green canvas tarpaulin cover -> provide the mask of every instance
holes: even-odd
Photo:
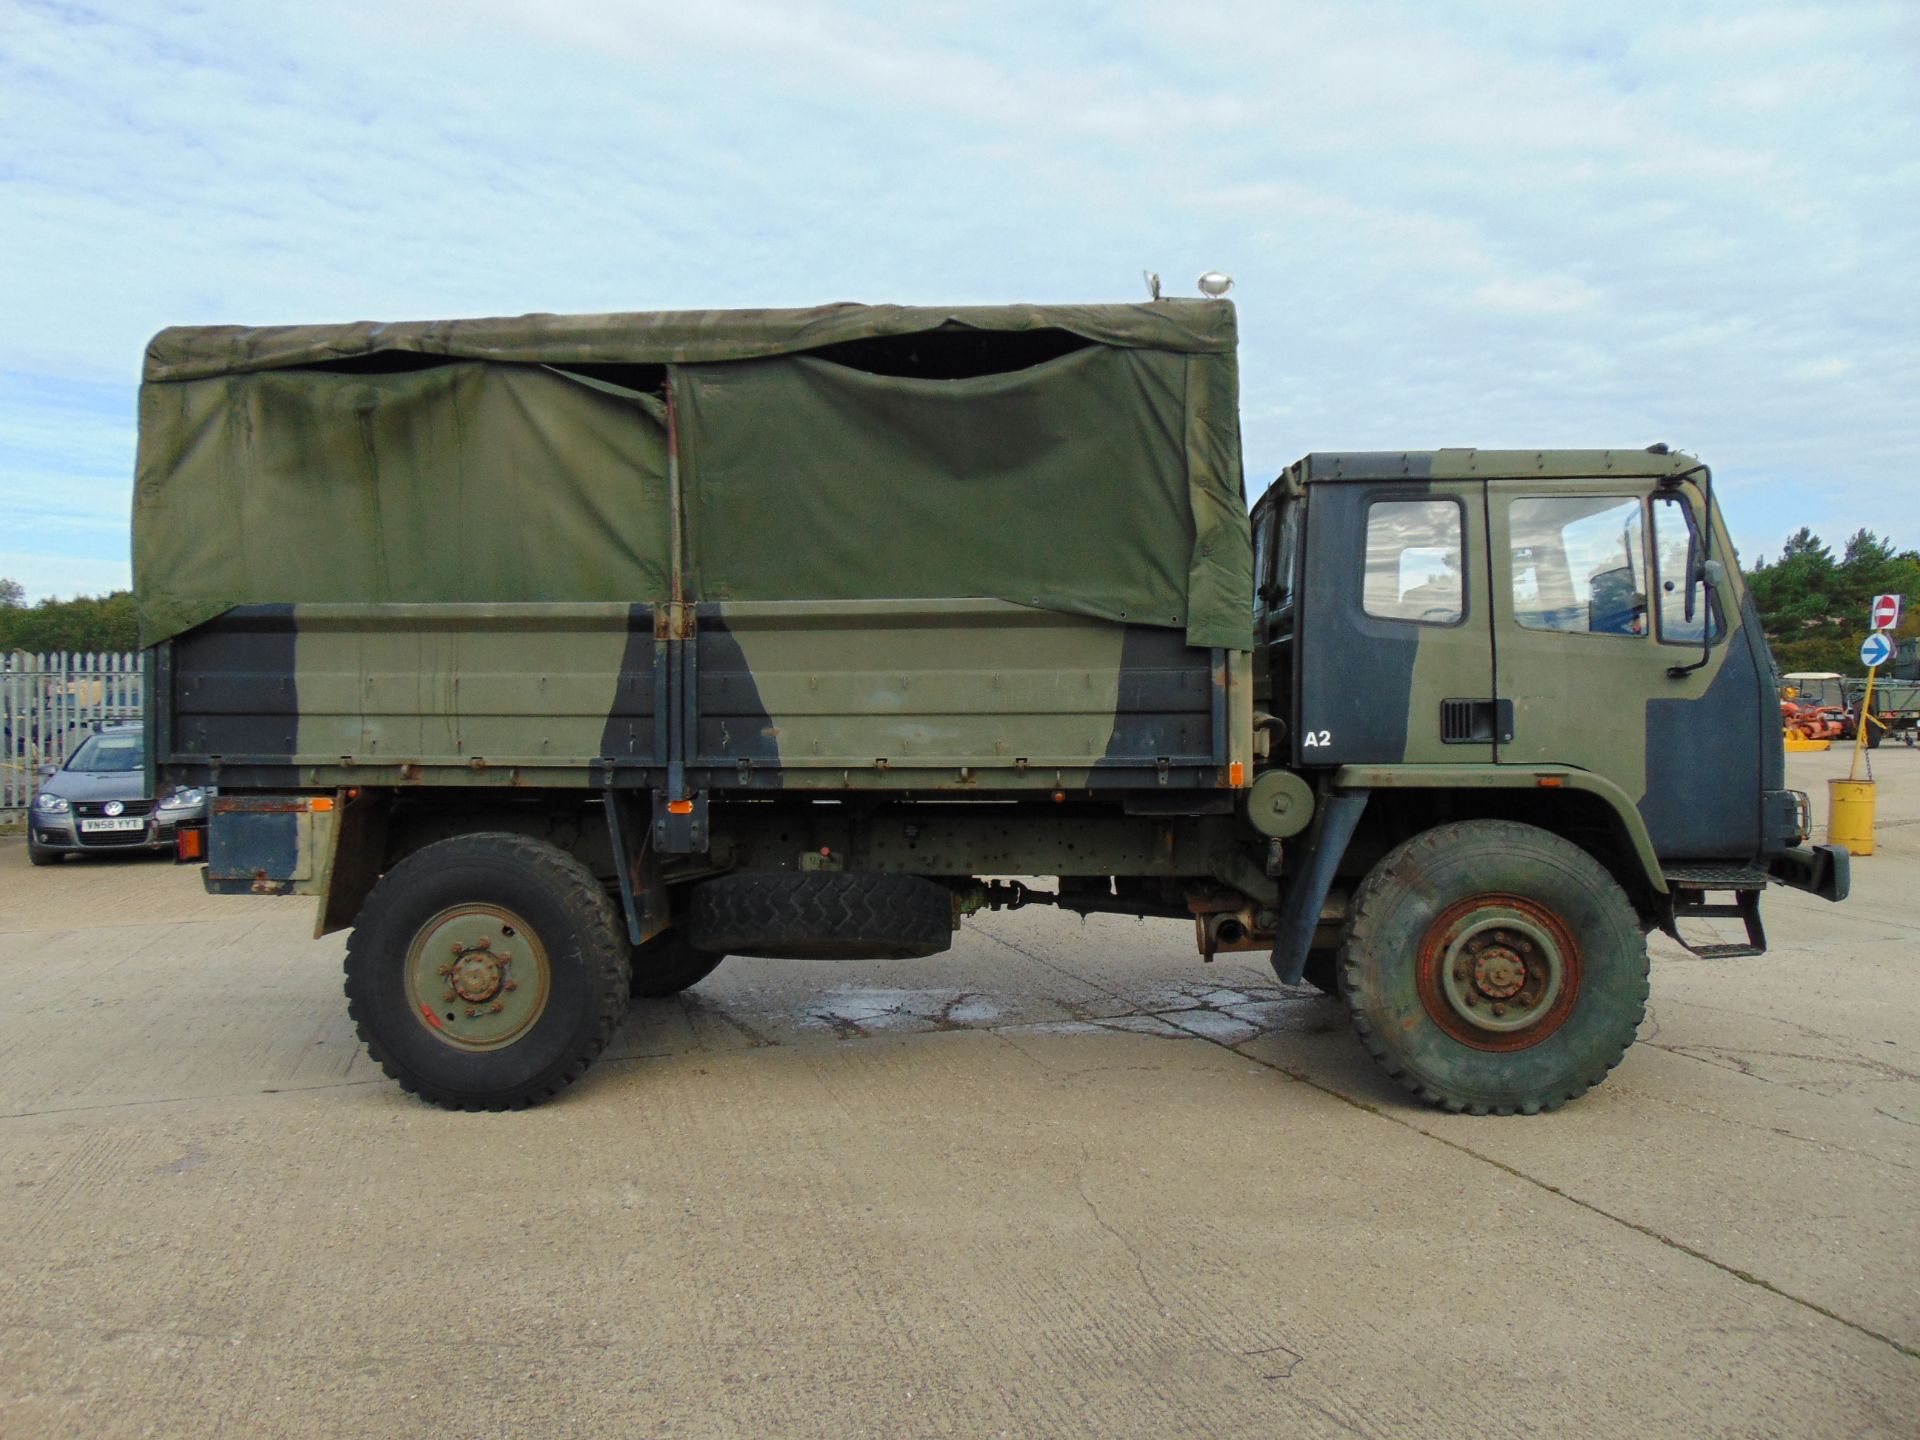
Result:
[[[666,601],[672,567],[666,392],[671,391],[679,450],[687,599],[740,600],[989,596],[1071,613],[1183,628],[1192,645],[1249,646],[1252,571],[1239,456],[1233,310],[1224,301],[1120,306],[924,309],[840,305],[813,310],[702,312],[162,332],[147,352],[134,516],[134,570],[144,643],[155,643],[241,603],[345,601]],[[958,368],[936,357],[961,344],[969,358]]]

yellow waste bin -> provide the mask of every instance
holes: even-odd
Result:
[[[1854,856],[1872,855],[1874,846],[1873,835],[1875,803],[1875,787],[1872,781],[1829,779],[1829,798],[1828,843],[1845,847]]]

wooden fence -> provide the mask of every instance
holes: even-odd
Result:
[[[42,765],[61,763],[99,724],[143,717],[142,678],[138,654],[34,654],[0,654],[0,819],[16,819],[29,805]]]

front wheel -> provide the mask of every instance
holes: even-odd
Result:
[[[1505,821],[1466,821],[1424,832],[1391,851],[1361,884],[1339,964],[1341,989],[1358,1034],[1384,1070],[1421,1098],[1446,1109],[1481,1114],[1535,1113],[1559,1107],[1602,1080],[1633,1042],[1648,996],[1648,956],[1637,914],[1613,876],[1578,845],[1535,827]]]
[[[350,1014],[371,1057],[404,1088],[448,1109],[501,1110],[542,1102],[573,1083],[605,1048],[627,1008],[629,948],[604,887],[578,860],[548,844],[515,834],[488,832],[436,842],[406,857],[383,876],[364,904],[346,948],[345,986]]]

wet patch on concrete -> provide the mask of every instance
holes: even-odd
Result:
[[[1039,1015],[1016,997],[1002,998],[989,991],[951,987],[840,983],[797,994],[791,1002],[770,1006],[768,992],[757,987],[744,993],[693,991],[679,998],[675,1007],[692,1019],[714,1019],[759,1046],[828,1035],[846,1039],[953,1031],[1017,1032],[1025,1034],[1083,1034],[1106,1032],[1236,1045],[1270,1032],[1320,1033],[1343,1024],[1336,1006],[1316,993],[1275,985],[1222,986],[1202,976],[1192,981],[1156,980],[1134,992],[1110,989],[1081,1000],[1053,996]]]

